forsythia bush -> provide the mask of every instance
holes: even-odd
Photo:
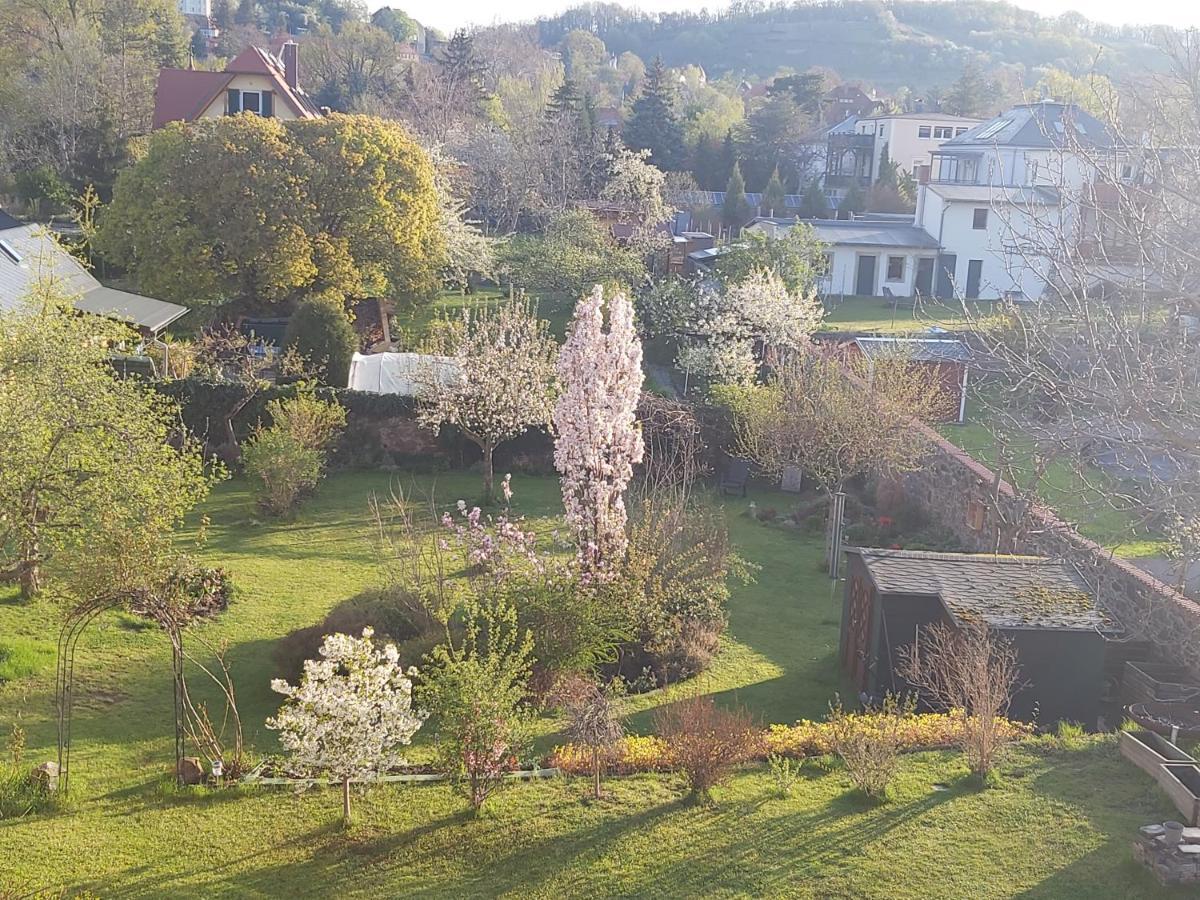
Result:
[[[802,720],[793,725],[771,725],[764,734],[762,759],[772,754],[789,757],[821,756],[832,752],[828,723]],[[902,747],[906,752],[956,746],[961,743],[963,716],[958,710],[945,713],[923,713],[905,717],[900,725]],[[655,736],[627,736],[616,743],[606,763],[609,772],[615,774],[663,771],[670,768],[667,743]],[[592,770],[589,748],[566,744],[554,748],[546,764],[572,774],[588,774]],[[1012,739],[1018,739],[1031,735],[1034,731],[1032,724],[1005,720],[1001,726],[1003,735]],[[852,713],[851,718],[866,728],[876,727],[877,713]]]
[[[946,713],[922,713],[904,717],[899,724],[902,748],[907,751],[955,746],[961,743],[964,717],[960,711],[953,710]],[[800,757],[826,754],[832,752],[828,723],[802,720],[791,726],[771,725],[766,736],[768,752],[789,756]],[[1004,719],[1001,725],[1002,733],[1016,739],[1033,733],[1033,725]],[[852,714],[850,718],[865,728],[876,727],[880,716],[874,712]]]

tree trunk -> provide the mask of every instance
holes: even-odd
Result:
[[[484,497],[489,505],[494,499],[494,477],[493,456],[495,445],[490,442],[486,442],[482,445],[483,458]]]
[[[20,586],[21,597],[25,601],[31,600],[41,591],[40,548],[39,540],[35,536],[24,542],[21,548],[21,561],[17,567]]]
[[[350,798],[350,777],[344,777],[342,783],[343,815],[343,821],[347,826],[350,822],[351,811]]]

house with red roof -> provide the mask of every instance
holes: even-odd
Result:
[[[318,117],[323,113],[299,85],[299,45],[292,40],[282,44],[278,55],[270,50],[255,46],[248,47],[235,57],[222,72],[167,68],[160,69],[155,96],[155,106],[152,123],[156,130],[175,120],[188,122],[244,112],[287,120]]]

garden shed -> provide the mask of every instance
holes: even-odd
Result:
[[[957,628],[969,621],[982,621],[1010,642],[1017,654],[1021,687],[1013,699],[1010,716],[1045,726],[1064,719],[1095,728],[1104,684],[1105,636],[1116,631],[1097,606],[1088,586],[1069,563],[1044,557],[853,548],[847,550],[848,561],[841,627],[840,656],[843,667],[859,692],[875,697],[909,688],[899,672],[901,648],[912,644],[922,628],[944,621]]]

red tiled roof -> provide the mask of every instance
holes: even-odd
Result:
[[[252,45],[244,50],[228,64],[224,72],[215,72],[165,68],[160,70],[156,92],[152,128],[159,128],[173,121],[193,121],[221,93],[235,76],[240,74],[265,76],[272,80],[276,94],[301,118],[314,118],[322,113],[302,89],[292,88],[287,84],[282,63],[272,52]]]
[[[190,121],[197,117],[208,104],[228,83],[232,77],[231,73],[164,68],[159,73],[152,124],[153,129],[160,128],[173,121]]]

